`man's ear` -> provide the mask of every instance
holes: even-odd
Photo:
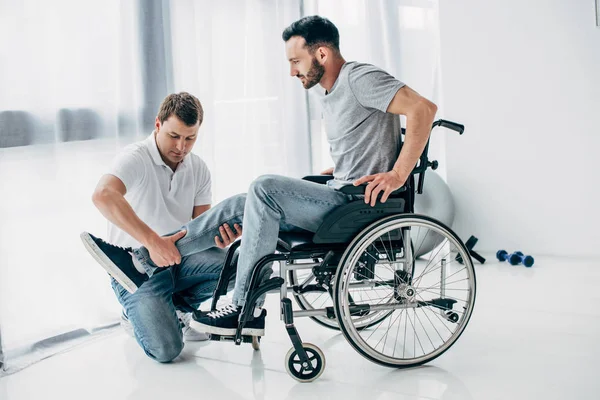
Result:
[[[158,117],[158,115],[155,120],[155,126],[156,132],[159,132],[161,125],[161,123]]]
[[[321,65],[324,65],[329,56],[330,51],[327,47],[321,46],[323,47],[319,47],[316,52],[317,59]]]

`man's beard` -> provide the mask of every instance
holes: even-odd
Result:
[[[311,67],[305,76],[305,81],[302,86],[306,89],[309,89],[319,83],[323,76],[325,72],[324,66],[320,65],[314,56],[312,59]]]

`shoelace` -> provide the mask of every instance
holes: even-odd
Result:
[[[224,307],[209,313],[206,315],[212,318],[217,318],[224,317],[230,314],[237,312],[238,308],[238,307],[232,304],[231,304]]]
[[[130,247],[123,247],[115,245],[104,240],[100,238],[97,239],[101,241],[101,242],[112,247],[127,251],[127,252],[132,253],[133,253],[133,249]]]

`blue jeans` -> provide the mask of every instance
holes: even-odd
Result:
[[[214,237],[218,235],[218,227],[226,222],[230,225],[237,223],[243,225],[243,235],[239,253],[235,286],[233,294],[233,303],[241,307],[244,303],[249,279],[256,262],[266,255],[273,254],[276,248],[279,231],[303,231],[316,232],[326,215],[338,207],[354,200],[354,196],[346,195],[327,186],[297,179],[274,175],[264,175],[255,180],[251,185],[247,194],[237,195],[225,200],[182,227],[188,232],[176,245],[182,256],[187,256],[214,246]],[[157,268],[153,263],[146,248],[134,249],[135,256],[151,276]],[[264,295],[256,304],[263,305]],[[265,275],[263,279],[269,278]]]
[[[219,278],[225,257],[225,251],[217,248],[213,248],[183,257],[181,263],[169,268],[163,268],[160,272],[156,273],[132,295],[112,278],[112,286],[132,325],[136,340],[149,357],[159,362],[169,362],[179,355],[183,348],[183,339],[182,330],[176,313],[176,309],[186,312],[198,308],[202,302],[212,297]]]

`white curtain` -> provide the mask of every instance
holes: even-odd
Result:
[[[107,223],[91,203],[91,193],[110,161],[123,146],[150,134],[159,103],[170,92],[186,90],[199,97],[205,109],[205,119],[195,151],[206,159],[212,172],[215,202],[246,189],[254,177],[266,173],[299,176],[311,172],[305,92],[290,89],[291,79],[286,79],[286,60],[280,35],[283,28],[301,15],[299,1],[236,1],[100,0],[83,2],[76,0],[0,0],[0,269],[0,373],[10,373],[117,325],[120,309],[106,275],[84,250],[77,235],[84,230],[104,235]]]
[[[136,138],[141,107],[139,35],[135,2],[112,0],[79,1],[75,0],[0,0],[0,192],[0,360],[3,364],[0,373],[12,372],[96,334],[106,332],[117,320],[119,310],[106,277],[83,250],[77,234],[84,229],[104,233],[106,224],[91,203],[91,194],[98,179],[117,150]]]
[[[310,159],[306,95],[287,74],[288,66],[281,37],[284,28],[300,17],[300,1],[279,0],[213,1],[175,0],[171,2],[174,91],[186,90],[198,94],[205,111],[205,119],[195,151],[203,157],[212,171],[214,197],[218,201],[234,194],[246,191],[250,182],[259,175],[270,173],[299,177],[310,173]]]

